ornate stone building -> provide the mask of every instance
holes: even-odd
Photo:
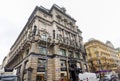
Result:
[[[89,66],[89,70],[90,72],[94,72],[104,74],[110,71],[117,69],[118,64],[120,64],[118,55],[118,51],[117,53],[114,47],[110,41],[107,41],[104,45],[104,43],[98,40],[94,39],[90,39],[89,41],[85,43],[85,47],[87,55],[88,64]]]
[[[17,75],[19,76],[19,80],[22,81],[43,81],[47,79],[47,81],[60,81],[61,78],[65,79],[65,81],[69,81],[67,80],[72,79],[75,81],[77,81],[77,75],[80,70],[85,70],[87,69],[85,57],[86,57],[86,55],[83,44],[83,39],[81,35],[82,32],[78,29],[78,26],[76,26],[76,20],[67,14],[65,8],[62,8],[54,4],[51,8],[52,9],[47,9],[41,6],[39,7],[37,6],[34,10],[25,26],[15,42],[11,48],[8,57],[9,57],[6,66],[5,64],[5,68],[13,68],[17,69]]]
[[[115,49],[117,50],[116,51],[118,54],[118,58],[119,58],[118,62],[119,68],[120,66],[120,47],[119,47]]]

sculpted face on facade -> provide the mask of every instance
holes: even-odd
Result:
[[[46,75],[45,73],[47,72],[47,81],[58,81],[62,78],[67,81],[70,79],[72,79],[76,80],[77,78],[78,77],[74,75],[77,74],[79,70],[77,69],[87,70],[87,66],[85,56],[86,58],[86,56],[83,44],[83,39],[81,35],[82,32],[80,31],[76,25],[76,20],[67,14],[65,8],[61,8],[58,6],[54,4],[50,10],[47,9],[43,7],[36,7],[28,20],[28,21],[22,31],[13,45],[10,50],[9,57],[7,64],[4,66],[7,68],[16,68],[17,70],[17,75],[19,75],[19,77],[20,81],[26,80],[27,81],[31,81],[44,80]],[[78,68],[78,69],[75,68],[79,67]],[[86,67],[85,69],[83,68]]]

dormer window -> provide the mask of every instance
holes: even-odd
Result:
[[[55,16],[60,19],[61,19],[61,16],[59,15]]]
[[[71,21],[69,24],[70,25],[70,29],[74,30],[72,29],[74,29],[73,24]]]
[[[67,19],[64,19],[64,22],[67,22]]]
[[[71,25],[69,26],[73,26],[72,22],[68,23]]]
[[[59,15],[56,16],[58,21],[59,23],[61,20],[61,16]]]

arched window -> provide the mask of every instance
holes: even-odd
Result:
[[[37,28],[36,24],[33,29],[33,36],[37,35],[36,34]]]

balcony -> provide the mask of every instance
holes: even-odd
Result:
[[[92,57],[94,56],[90,57],[89,56],[88,61],[95,61],[100,59],[100,57],[94,57],[96,56]]]
[[[100,56],[100,60],[101,59],[105,60],[106,58],[106,56]]]
[[[63,37],[60,35],[58,35],[58,45],[63,46],[69,48],[75,48],[73,49],[77,48],[75,49],[81,49],[81,45],[80,45],[74,40],[72,40],[67,37]]]

